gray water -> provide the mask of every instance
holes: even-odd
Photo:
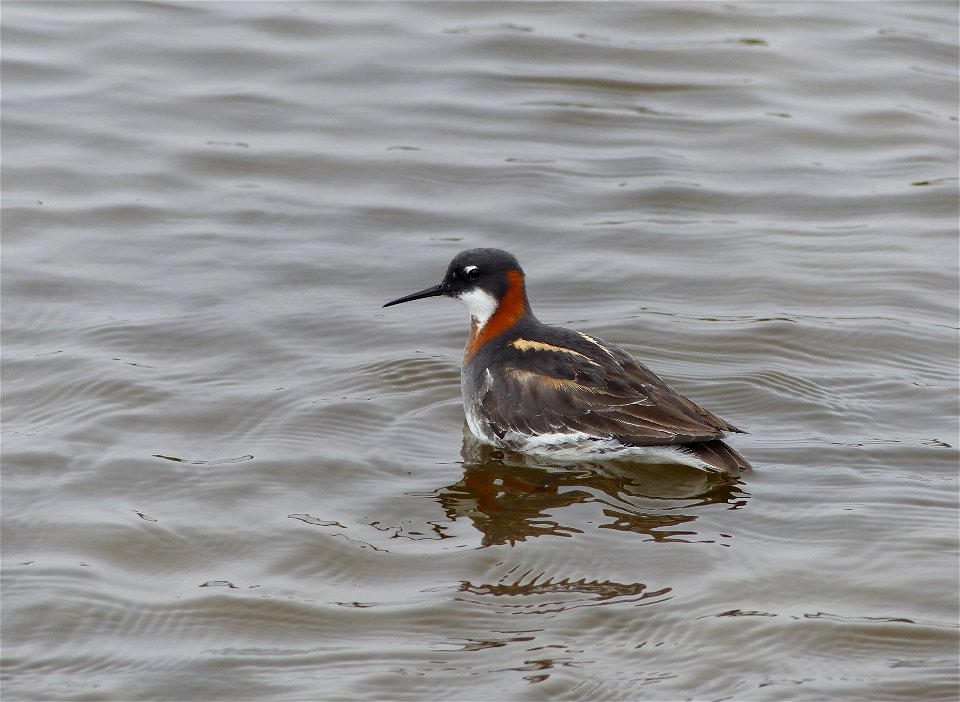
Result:
[[[581,700],[945,700],[958,698],[958,6],[954,3],[22,3],[2,4],[2,695],[4,700]],[[469,325],[462,307],[443,299],[381,310],[382,302],[436,283],[456,251],[475,246],[505,247],[521,259],[536,315],[621,345],[698,402],[751,433],[730,440],[756,467],[740,478],[646,465],[552,467],[492,453],[465,440],[458,368]]]

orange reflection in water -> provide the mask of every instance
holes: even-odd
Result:
[[[462,452],[464,473],[461,480],[438,491],[436,497],[449,519],[467,518],[483,535],[482,546],[511,543],[538,536],[568,536],[583,532],[584,523],[564,522],[564,508],[581,503],[597,503],[604,520],[596,527],[636,533],[654,541],[709,541],[717,539],[700,538],[694,523],[706,507],[724,504],[735,510],[742,507],[748,498],[741,477],[707,472],[682,465],[627,462],[565,464],[559,465],[521,454],[497,450],[479,442],[465,430]]]

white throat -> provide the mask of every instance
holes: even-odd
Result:
[[[491,295],[487,292],[479,288],[475,288],[459,295],[457,299],[466,306],[474,323],[478,332],[485,325],[495,312],[498,306],[498,301]]]

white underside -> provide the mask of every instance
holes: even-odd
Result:
[[[612,438],[592,437],[579,432],[532,435],[507,434],[504,438],[508,445],[521,452],[544,456],[560,461],[638,459],[651,463],[681,464],[701,469],[714,470],[713,466],[681,446],[664,445],[660,446],[627,446]]]
[[[561,462],[596,461],[609,461],[626,459],[637,460],[648,463],[685,465],[704,470],[713,471],[717,468],[682,446],[669,445],[649,446],[627,446],[612,438],[594,437],[578,432],[531,435],[509,432],[501,439],[484,432],[485,424],[477,411],[466,413],[467,424],[471,432],[482,441],[496,447],[547,458]]]

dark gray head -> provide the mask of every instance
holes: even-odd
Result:
[[[432,296],[446,296],[460,300],[469,308],[472,317],[484,324],[504,301],[514,306],[522,304],[525,311],[529,309],[526,298],[523,272],[516,258],[506,251],[490,248],[477,248],[460,252],[452,260],[442,281],[437,285],[386,303],[385,307]]]

